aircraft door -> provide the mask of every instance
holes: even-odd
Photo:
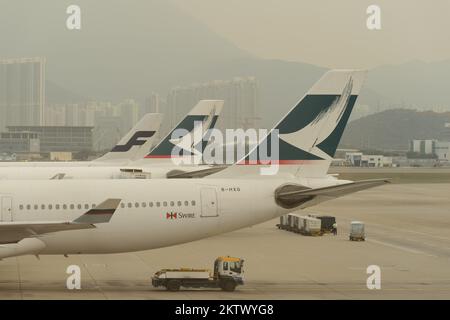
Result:
[[[217,194],[215,188],[204,188],[202,189],[201,190],[201,217],[218,217],[218,207]]]
[[[2,196],[1,199],[1,221],[5,222],[9,222],[13,221],[12,208],[12,198],[7,196]]]

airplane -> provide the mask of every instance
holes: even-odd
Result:
[[[142,149],[147,150],[155,143],[155,138],[162,122],[162,114],[158,113],[148,113],[143,116],[117,144],[108,152],[102,156],[91,161],[70,161],[66,162],[48,161],[34,161],[30,162],[22,161],[0,162],[0,170],[7,172],[8,170],[1,167],[13,168],[17,166],[17,170],[23,170],[27,167],[32,167],[34,171],[39,167],[80,167],[101,166],[126,164],[130,162],[130,159],[134,159],[142,153],[138,151]]]
[[[288,113],[269,134],[238,163],[203,179],[166,179],[64,180],[4,180],[0,185],[1,214],[0,231],[0,259],[28,254],[41,255],[104,254],[147,250],[180,244],[247,227],[270,220],[298,209],[306,208],[341,196],[389,183],[384,179],[356,181],[340,180],[327,172],[365,77],[365,71],[345,70],[333,70],[326,73]],[[265,142],[275,135],[280,138],[278,158],[270,160],[280,167],[278,173],[271,175],[261,175],[260,169],[269,166],[259,152]]]
[[[43,179],[110,179],[139,178],[143,179],[154,178],[183,178],[202,177],[220,171],[224,167],[216,166],[204,166],[200,167],[196,165],[180,167],[175,165],[171,160],[173,146],[185,149],[195,157],[201,157],[201,152],[204,148],[210,131],[216,124],[224,103],[224,100],[201,100],[179,123],[172,131],[168,134],[152,149],[155,134],[161,121],[160,115],[151,115],[155,125],[147,126],[153,130],[140,130],[142,126],[135,126],[138,130],[132,130],[108,153],[94,161],[86,162],[69,162],[59,166],[60,162],[40,162],[24,163],[16,162],[11,166],[4,167],[0,166],[0,179],[26,180]],[[176,133],[178,129],[186,134],[176,140],[172,138]],[[187,145],[188,141],[192,141],[192,145]],[[143,119],[138,123],[148,122]],[[123,154],[127,154],[128,158],[124,158]]]

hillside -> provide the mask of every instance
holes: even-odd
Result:
[[[327,69],[305,63],[260,59],[242,50],[166,0],[128,0],[78,0],[77,4],[82,8],[82,31],[70,31],[65,28],[66,8],[73,1],[65,0],[43,0],[39,1],[10,1],[0,9],[0,19],[5,27],[0,29],[2,44],[0,55],[4,57],[19,57],[42,56],[47,57],[48,102],[73,102],[86,99],[116,101],[131,97],[141,102],[152,92],[158,92],[163,98],[171,87],[219,79],[229,79],[242,76],[256,76],[259,82],[261,127],[271,127],[294,104],[323,73]],[[393,107],[412,106],[419,108],[450,107],[450,96],[447,92],[450,81],[450,61],[427,63],[415,61],[396,66],[384,66],[371,70],[352,117],[354,118]]]
[[[409,145],[409,141],[413,139],[443,139],[444,127],[446,122],[450,122],[450,112],[446,113],[426,112],[418,112],[413,110],[399,109],[394,109],[385,111],[356,120],[349,123],[344,133],[340,146],[340,148],[357,148],[370,149],[393,150],[407,150]]]

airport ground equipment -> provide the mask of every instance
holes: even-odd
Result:
[[[280,223],[276,225],[280,229],[302,234],[302,235],[317,236],[322,235],[321,226],[321,219],[316,218],[311,216],[303,216],[297,213],[290,213],[290,214],[280,217]]]
[[[359,221],[352,221],[350,225],[350,232],[349,239],[352,241],[365,241],[365,226],[363,222]]]
[[[225,256],[216,258],[214,264],[214,270],[213,274],[207,269],[192,269],[188,268],[172,269],[163,269],[155,273],[152,279],[152,285],[155,287],[164,287],[170,291],[178,291],[180,287],[193,288],[220,288],[225,291],[234,291],[237,285],[243,285],[243,266],[244,260],[239,258]]]
[[[332,233],[334,228],[333,226],[336,224],[336,218],[332,216],[323,215],[309,214],[308,216],[321,220],[321,230],[322,234],[327,233]]]
[[[280,216],[280,223],[276,225],[279,229],[286,230],[288,227],[289,226],[288,215],[282,215],[284,216]]]
[[[287,216],[291,216],[292,225],[291,226],[291,231],[305,235],[314,236],[321,235],[321,220],[313,217],[307,216],[303,216],[299,214],[292,213]]]
[[[313,217],[305,216],[306,217],[301,217],[301,222],[303,222],[303,225],[299,229],[299,233],[306,235],[315,236],[317,236],[322,235],[321,228],[321,220]]]

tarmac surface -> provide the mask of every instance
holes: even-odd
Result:
[[[335,236],[310,237],[276,229],[277,220],[219,236],[173,247],[143,252],[111,255],[43,256],[38,260],[33,256],[6,259],[0,262],[0,299],[339,299],[450,299],[450,184],[419,184],[409,183],[388,185],[327,202],[303,212],[336,215],[339,233]],[[153,273],[162,268],[181,267],[212,268],[213,260],[220,255],[230,255],[245,258],[245,284],[230,294],[214,289],[182,290],[178,292],[168,292],[160,288],[153,288],[149,282]],[[363,220],[366,224],[367,241],[363,242],[352,242],[348,240],[349,223],[353,220]],[[78,265],[81,269],[81,290],[67,290],[66,285],[67,275],[66,270],[69,265]],[[368,290],[366,284],[368,275],[366,270],[369,265],[378,265],[381,269],[381,290]]]

